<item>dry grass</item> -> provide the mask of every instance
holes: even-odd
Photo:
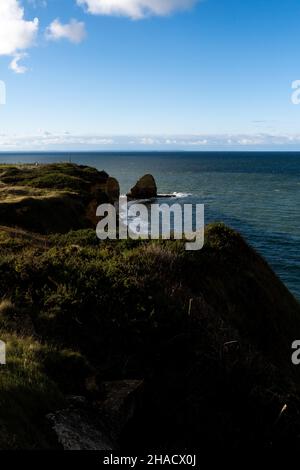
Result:
[[[0,304],[0,316],[5,317],[9,316],[15,313],[15,306],[11,301],[10,299],[3,299]]]
[[[7,203],[14,203],[19,202],[28,198],[36,198],[41,199],[52,198],[56,198],[63,195],[73,193],[70,191],[52,190],[40,188],[35,188],[24,186],[20,186],[2,185],[0,188],[0,202]]]

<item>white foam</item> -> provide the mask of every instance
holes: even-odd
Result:
[[[192,196],[192,194],[191,193],[177,192],[173,192],[173,196],[177,198],[186,198]]]

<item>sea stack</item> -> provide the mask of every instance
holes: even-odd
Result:
[[[157,197],[157,188],[156,183],[154,178],[151,174],[147,174],[140,178],[136,184],[130,191],[126,196],[130,199],[148,199]]]

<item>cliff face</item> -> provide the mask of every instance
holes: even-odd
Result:
[[[62,163],[63,164],[43,165],[0,166],[0,224],[10,226],[15,226],[41,233],[62,233],[74,229],[93,227],[96,223],[95,213],[98,205],[105,202],[115,203],[119,196],[119,185],[117,181],[106,173],[88,167]]]

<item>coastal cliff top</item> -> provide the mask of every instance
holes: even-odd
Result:
[[[117,180],[111,177],[105,172],[86,166],[67,163],[50,164],[0,165],[0,225],[12,226],[44,234],[66,232],[72,229],[86,228],[96,226],[96,208],[100,203],[113,202],[119,197],[120,188]]]
[[[0,180],[2,187],[2,191],[5,187],[10,188],[15,186],[28,188],[28,192],[32,188],[39,189],[81,191],[87,191],[91,185],[97,182],[106,182],[109,176],[105,171],[99,171],[88,166],[72,164],[73,163],[57,163],[53,164],[44,164],[0,165]]]

